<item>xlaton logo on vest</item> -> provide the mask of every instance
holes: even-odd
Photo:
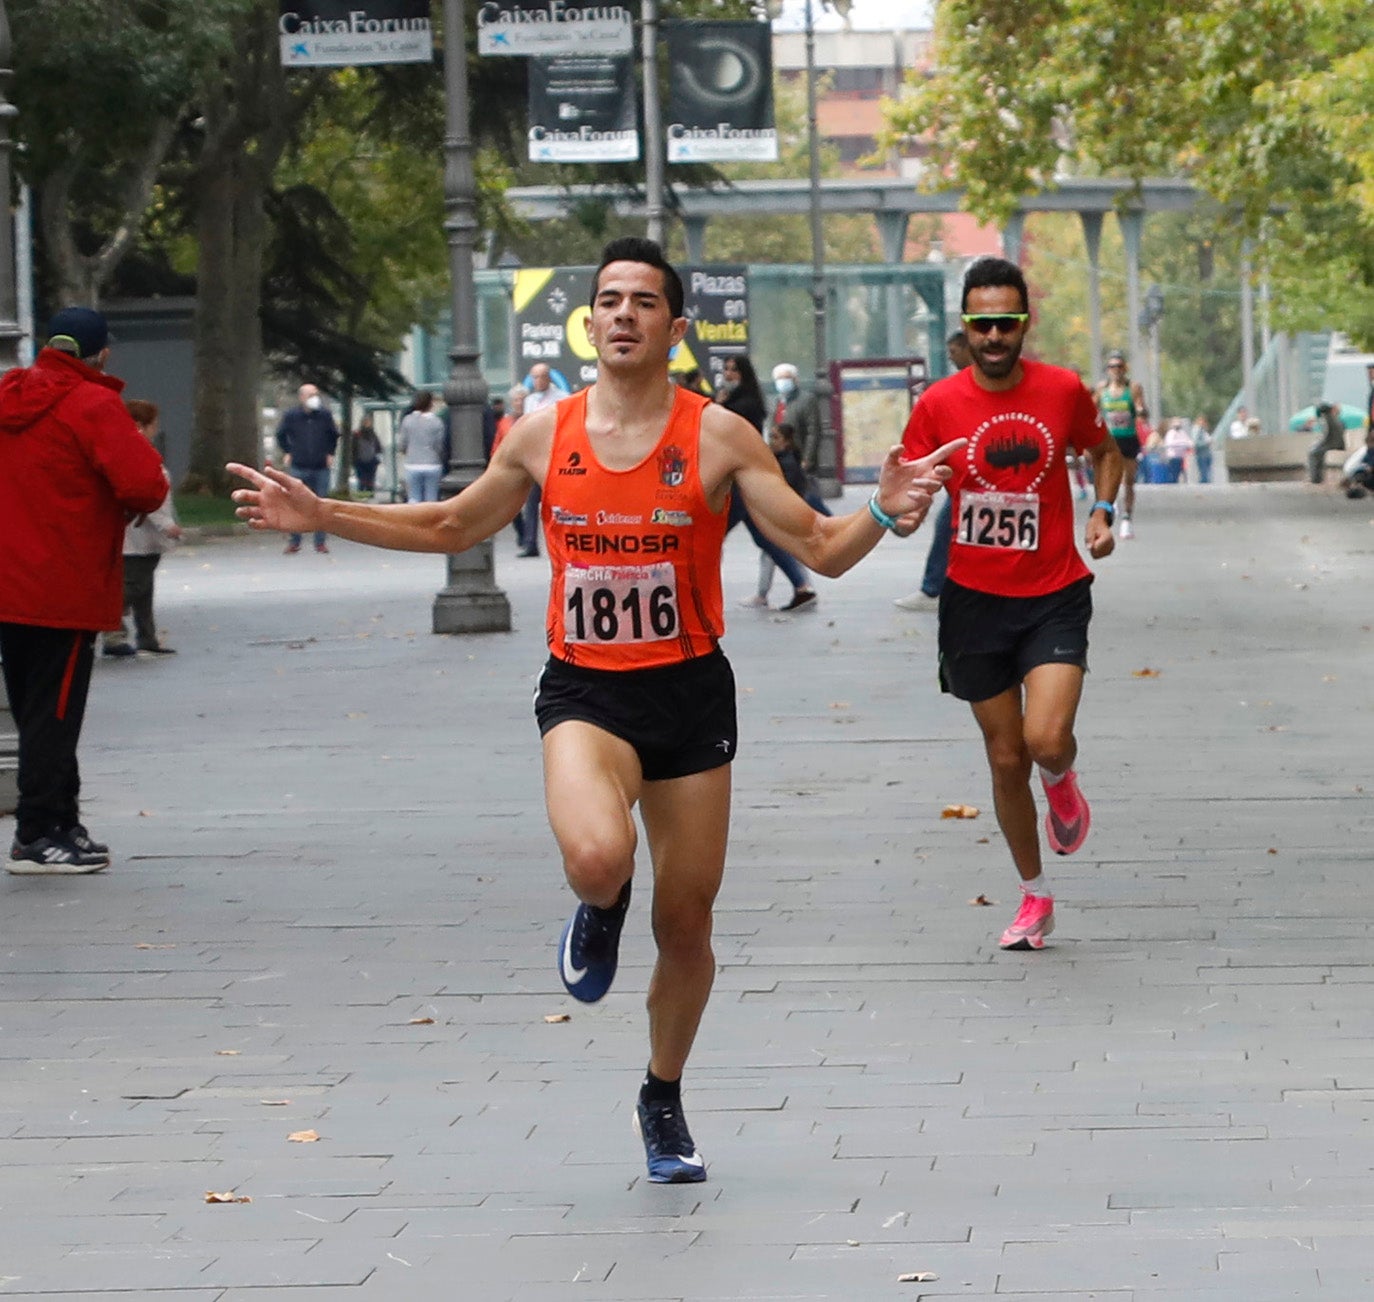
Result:
[[[581,465],[580,452],[574,451],[567,458],[566,464],[559,468],[558,475],[569,476],[579,476],[587,474],[587,469]]]
[[[686,457],[680,448],[671,445],[663,449],[659,456],[659,479],[666,487],[679,487],[685,480],[686,468]]]

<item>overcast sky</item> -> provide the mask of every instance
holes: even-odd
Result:
[[[929,29],[932,24],[934,0],[854,0],[851,11],[851,25],[855,30]],[[782,14],[773,24],[779,30],[798,30],[804,27],[806,0],[785,0]],[[834,30],[843,26],[843,21],[824,0],[814,0],[813,20],[817,30]]]

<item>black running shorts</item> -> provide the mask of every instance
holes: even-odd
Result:
[[[732,669],[722,651],[674,665],[624,671],[614,671],[573,666],[551,656],[541,674],[535,699],[535,713],[542,737],[558,724],[572,720],[587,722],[629,743],[637,751],[645,781],[669,780],[720,767],[734,760],[737,743],[736,691]]]
[[[947,580],[941,593],[939,617],[940,681],[943,690],[964,701],[977,702],[993,698],[1022,682],[1029,671],[1041,664],[1062,663],[1087,669],[1088,629],[1092,614],[1091,578],[1083,578],[1056,592],[1036,597],[1009,597],[983,593]]]
[[[1140,457],[1141,445],[1138,436],[1133,435],[1114,436],[1118,448],[1125,459],[1129,461],[1135,461]]]

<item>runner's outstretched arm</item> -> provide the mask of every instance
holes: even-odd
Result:
[[[785,483],[774,458],[746,424],[734,478],[758,527],[769,539],[816,572],[837,578],[870,552],[886,531],[866,506],[845,516],[825,517],[814,511]],[[904,462],[899,444],[890,449],[881,468],[876,492],[878,508],[898,522],[896,531],[904,537],[915,531],[931,507],[932,498],[951,473],[942,463],[967,443],[963,438],[946,444],[919,461]]]
[[[232,492],[238,515],[254,529],[294,533],[321,530],[341,538],[395,550],[456,554],[495,534],[515,517],[524,503],[534,479],[527,468],[537,454],[545,424],[551,432],[552,420],[540,421],[538,413],[517,423],[500,445],[489,466],[475,482],[458,495],[438,503],[390,504],[358,503],[318,497],[300,481],[269,463],[261,470],[231,462],[225,468],[252,486]]]

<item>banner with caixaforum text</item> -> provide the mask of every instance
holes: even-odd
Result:
[[[430,0],[280,0],[279,30],[282,65],[286,68],[332,67],[433,61]]]

